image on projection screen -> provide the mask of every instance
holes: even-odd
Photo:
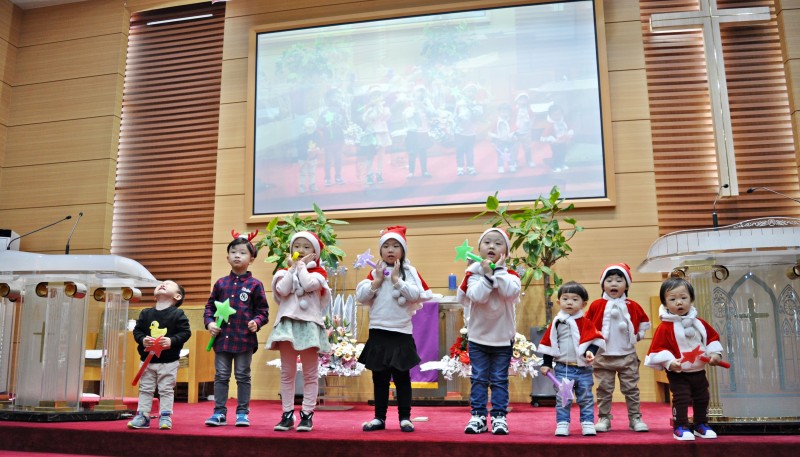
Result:
[[[606,192],[595,21],[593,1],[572,1],[391,19],[257,34],[253,152],[253,216],[310,211],[314,202],[326,211],[484,203],[487,196],[498,192],[501,201],[530,201],[557,184],[565,198],[605,198]]]

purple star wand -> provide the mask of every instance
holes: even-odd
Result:
[[[558,391],[557,395],[561,398],[561,402],[562,406],[564,406],[571,402],[573,398],[573,394],[574,380],[570,380],[565,378],[560,383],[553,373],[553,370],[547,370],[546,376],[551,380]]]
[[[373,257],[370,252],[370,249],[368,249],[363,253],[358,255],[357,259],[354,263],[354,268],[358,269],[368,265],[374,269],[378,269],[376,265],[372,259]],[[388,276],[389,272],[384,268],[383,273],[384,276]]]

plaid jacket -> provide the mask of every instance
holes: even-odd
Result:
[[[220,278],[214,286],[205,308],[204,321],[206,328],[210,322],[215,322],[214,314],[216,310],[215,301],[223,302],[228,298],[231,307],[236,310],[236,314],[231,315],[228,322],[221,325],[221,333],[216,337],[213,348],[217,352],[225,352],[238,353],[248,351],[256,352],[258,346],[257,333],[250,332],[247,327],[248,321],[253,320],[257,323],[259,330],[268,323],[268,305],[264,287],[261,281],[253,277],[250,271],[238,276],[231,272],[228,276]]]

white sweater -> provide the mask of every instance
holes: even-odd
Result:
[[[468,321],[467,325],[469,341],[489,346],[508,346],[512,344],[516,331],[515,308],[520,299],[521,284],[519,276],[509,273],[504,266],[495,270],[492,279],[485,276],[480,263],[476,262],[468,267],[466,271],[472,274],[468,278],[466,294],[459,288],[458,295],[459,302],[468,310]]]
[[[370,307],[370,329],[379,329],[411,334],[412,330],[411,316],[422,307],[423,302],[432,298],[432,293],[424,288],[416,269],[406,262],[404,266],[406,280],[400,279],[397,284],[393,284],[390,276],[386,276],[378,290],[373,293],[372,288],[372,279],[364,279],[357,285],[356,292],[357,301]],[[373,276],[384,273],[372,271]],[[393,267],[387,267],[388,272],[392,271]]]

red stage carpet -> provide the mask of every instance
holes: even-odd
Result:
[[[316,411],[312,433],[276,432],[271,429],[280,419],[280,404],[272,401],[254,401],[250,417],[252,425],[248,428],[237,428],[232,425],[215,428],[202,425],[214,407],[209,401],[196,404],[176,403],[173,430],[128,430],[124,421],[50,423],[0,422],[0,455],[25,456],[5,451],[73,454],[99,456],[165,456],[170,457],[229,456],[363,456],[390,455],[394,457],[409,456],[510,456],[533,455],[546,457],[671,457],[687,455],[709,457],[795,456],[800,446],[800,435],[748,436],[720,436],[717,440],[674,441],[669,424],[671,413],[668,404],[643,404],[643,415],[651,430],[648,434],[628,431],[625,404],[614,404],[612,431],[592,437],[581,437],[577,420],[577,408],[573,407],[572,436],[555,438],[555,409],[550,407],[535,408],[527,404],[515,404],[508,418],[511,433],[507,436],[482,435],[464,435],[463,429],[470,416],[468,407],[413,407],[413,418],[428,417],[427,421],[415,422],[416,431],[410,434],[399,431],[395,408],[390,406],[387,430],[368,433],[361,431],[361,423],[372,418],[372,407],[361,403],[346,411]],[[235,409],[235,401],[229,401],[229,410]]]

